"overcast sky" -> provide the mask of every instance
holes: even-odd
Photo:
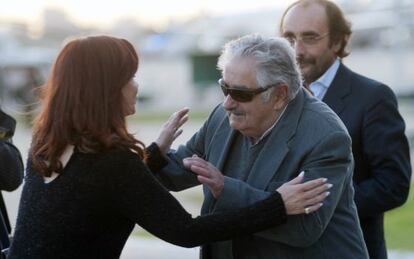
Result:
[[[113,1],[93,0],[0,0],[0,20],[5,21],[21,21],[29,23],[32,27],[40,24],[43,10],[49,7],[58,8],[64,10],[70,19],[81,25],[91,25],[103,28],[109,26],[116,20],[123,17],[130,18],[134,18],[147,25],[161,26],[170,20],[184,20],[201,13],[222,14],[243,12],[249,10],[269,8],[285,7],[294,0],[172,0],[117,0]]]

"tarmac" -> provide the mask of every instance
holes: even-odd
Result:
[[[199,248],[184,248],[180,247],[170,244],[158,239],[152,238],[146,238],[130,237],[125,246],[122,254],[120,258],[123,259],[190,259],[197,259],[199,254]],[[388,251],[388,259],[414,259],[414,252],[396,251]]]

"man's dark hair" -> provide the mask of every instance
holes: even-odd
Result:
[[[327,15],[329,31],[330,44],[340,42],[340,48],[337,53],[336,53],[338,57],[343,58],[350,54],[345,50],[349,39],[352,33],[351,26],[350,22],[346,20],[342,11],[336,4],[330,1],[326,0],[298,0],[290,5],[285,11],[282,16],[280,24],[279,31],[282,32],[284,19],[289,10],[298,5],[307,6],[311,4],[318,4],[324,7]]]

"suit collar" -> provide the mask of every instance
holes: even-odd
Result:
[[[301,88],[297,95],[289,104],[279,122],[268,137],[268,139],[264,145],[251,170],[252,171],[247,180],[250,185],[260,189],[265,189],[282,163],[289,150],[289,141],[292,139],[296,132],[298,123],[300,119],[304,105],[305,99],[309,94]]]
[[[223,111],[223,116],[219,125],[218,129],[215,133],[211,143],[207,149],[213,148],[215,150],[206,150],[210,155],[209,160],[221,171],[222,171],[228,154],[232,143],[235,138],[237,132],[230,127],[227,115]]]
[[[349,79],[350,78],[351,72],[346,66],[341,63],[339,67],[335,77],[328,90],[323,100],[336,114],[340,114],[343,110],[345,106],[345,102],[344,101],[345,97],[351,93],[351,83]]]

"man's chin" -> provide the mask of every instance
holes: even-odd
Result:
[[[310,69],[311,71],[311,65],[307,63],[301,63],[299,66],[300,69],[302,74],[310,73],[309,72]]]
[[[301,72],[303,77],[303,80],[308,84],[314,81],[315,79],[314,73],[312,73],[312,67],[309,65],[308,65],[304,67],[301,66],[300,69]]]
[[[233,117],[234,118],[230,117],[229,120],[230,127],[235,130],[239,130],[241,128],[240,125],[241,127],[241,122]]]

